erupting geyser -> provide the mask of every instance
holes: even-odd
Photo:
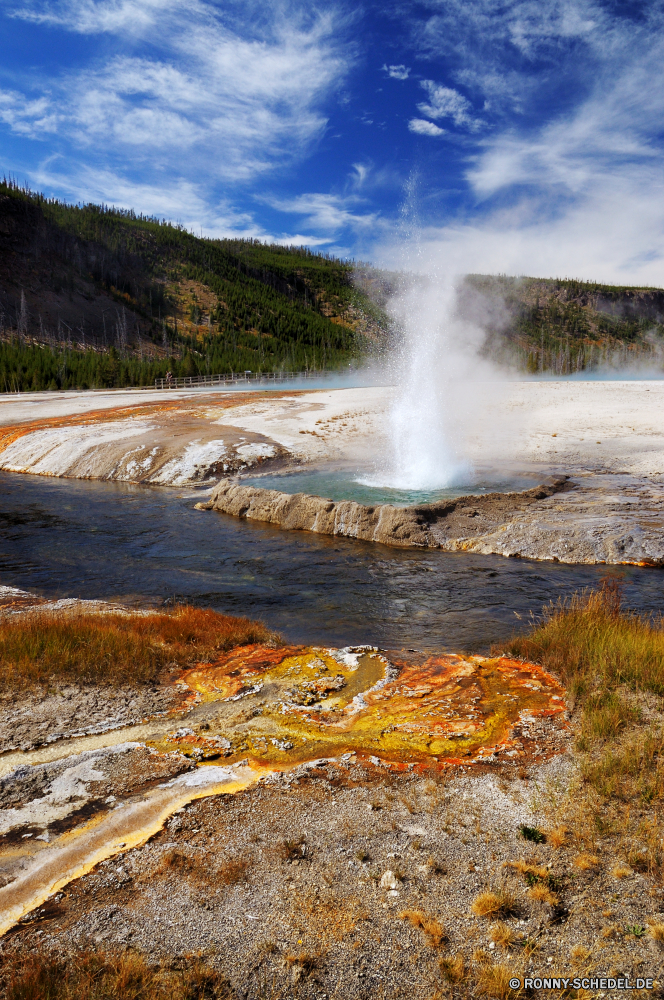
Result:
[[[486,334],[480,327],[460,317],[457,308],[457,291],[453,280],[432,275],[413,278],[387,305],[400,335],[390,363],[392,380],[398,389],[390,410],[387,453],[374,474],[373,483],[402,490],[432,491],[459,485],[472,485],[474,477],[473,464],[466,449],[470,421],[476,414],[479,401],[468,383],[493,377],[491,366],[478,355]]]

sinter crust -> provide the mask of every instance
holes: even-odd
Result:
[[[306,494],[292,494],[242,485],[230,479],[222,479],[213,491],[210,501],[196,505],[198,509],[219,511],[239,517],[271,523],[287,529],[312,531],[320,534],[341,536],[405,547],[454,549],[472,547],[472,540],[496,530],[507,521],[512,521],[534,504],[554,495],[574,488],[565,475],[550,478],[533,489],[522,492],[488,494],[481,496],[465,496],[438,503],[398,507],[387,504],[367,506],[351,501],[335,501]]]

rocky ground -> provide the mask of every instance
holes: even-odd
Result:
[[[70,885],[28,916],[5,938],[4,950],[32,948],[74,953],[77,949],[128,947],[177,966],[197,954],[226,975],[234,997],[370,998],[431,998],[458,995],[508,996],[504,976],[607,975],[660,978],[663,971],[662,945],[645,934],[647,920],[662,920],[663,890],[646,876],[623,868],[621,878],[613,871],[610,844],[596,844],[594,856],[556,830],[541,844],[523,839],[523,828],[547,829],[553,800],[563,799],[575,772],[572,758],[565,753],[540,766],[529,759],[471,773],[458,770],[412,775],[354,763],[333,761],[266,779],[244,792],[196,801],[181,809],[148,844],[108,860]],[[473,912],[483,893],[493,893],[503,910],[484,917]],[[103,793],[115,790],[111,776],[103,783]]]
[[[576,721],[564,707],[555,678],[518,661],[398,652],[304,650],[299,647],[248,647],[226,654],[215,667],[196,667],[147,691],[119,688],[115,696],[72,685],[48,696],[38,710],[32,695],[16,696],[14,714],[25,728],[31,711],[37,728],[56,717],[64,728],[36,748],[0,755],[0,954],[77,955],[83,950],[133,950],[162,965],[185,969],[195,955],[223,975],[231,998],[350,998],[518,997],[507,983],[511,977],[642,977],[657,980],[664,975],[664,889],[656,871],[629,862],[618,832],[594,812],[587,799],[574,746]],[[104,711],[129,721],[155,710],[143,724],[82,736],[65,727],[102,728]],[[337,748],[331,757],[306,748],[317,733]],[[5,699],[5,725],[11,727],[12,705]],[[347,750],[333,736],[340,726]]]

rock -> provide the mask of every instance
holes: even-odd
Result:
[[[398,885],[398,880],[393,871],[388,870],[381,876],[380,884],[381,888],[391,890],[396,890]]]
[[[367,506],[351,501],[336,501],[307,494],[289,494],[278,491],[240,485],[230,479],[222,479],[215,488],[205,509],[214,509],[239,517],[268,522],[293,530],[305,530],[328,535],[338,535],[403,547],[458,549],[475,549],[478,541],[488,533],[502,532],[507,524],[520,521],[528,507],[540,504],[555,494],[574,489],[565,476],[557,476],[532,489],[521,492],[489,494],[456,498],[432,504],[397,507],[387,504]]]

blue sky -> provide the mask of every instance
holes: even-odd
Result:
[[[437,270],[525,273],[664,285],[664,4],[590,0],[407,0],[375,4],[181,0],[0,0],[0,137],[3,168],[36,189],[73,201],[103,201],[176,220],[205,235],[243,235],[313,246],[383,264]]]

